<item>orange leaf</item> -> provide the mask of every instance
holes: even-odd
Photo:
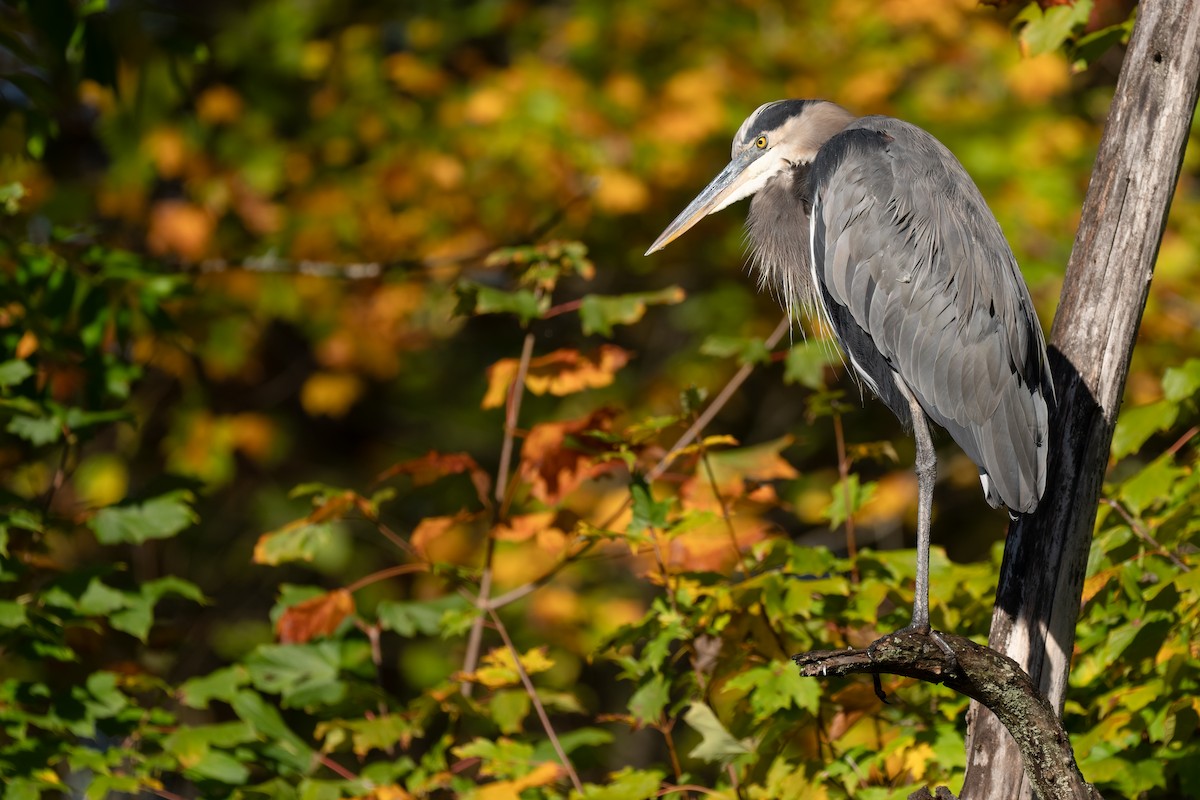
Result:
[[[294,605],[287,609],[277,622],[276,630],[279,641],[285,644],[305,643],[319,636],[327,636],[333,633],[347,616],[354,612],[355,606],[352,595],[346,589],[338,589]]]
[[[537,535],[548,528],[556,513],[551,511],[515,516],[500,524],[493,531],[493,537],[498,540],[512,542],[523,542]]]
[[[599,388],[611,384],[617,371],[627,364],[631,353],[614,345],[605,344],[592,354],[586,355],[574,349],[561,349],[531,360],[524,384],[533,394],[540,395],[549,393],[559,397],[592,388]],[[488,368],[488,388],[482,403],[484,409],[503,406],[509,387],[517,374],[519,362],[515,359],[502,359]]]
[[[457,560],[461,553],[461,541],[450,541],[448,547],[444,546],[431,551],[431,546],[447,536],[461,525],[474,519],[475,515],[464,512],[451,516],[440,516],[423,518],[417,525],[410,536],[410,542],[413,547],[422,557],[432,561]]]
[[[215,220],[209,213],[199,207],[181,200],[164,200],[155,204],[151,211],[147,236],[147,245],[151,252],[157,255],[172,255],[194,261],[200,260],[206,253],[215,228]]]
[[[491,482],[489,477],[468,453],[441,453],[431,451],[424,456],[395,464],[376,477],[374,483],[378,484],[398,475],[409,475],[417,486],[429,484],[443,477],[468,472],[481,502],[485,506],[489,504],[488,498]]]
[[[531,492],[535,498],[549,505],[555,504],[585,481],[617,467],[615,462],[596,463],[595,454],[608,449],[608,444],[587,436],[585,432],[591,430],[609,431],[616,412],[611,409],[600,409],[581,419],[563,422],[542,423],[534,426],[524,440],[519,476],[531,485]]]
[[[15,358],[20,359],[26,359],[38,349],[39,344],[39,340],[36,334],[32,331],[26,330],[22,335],[16,346],[14,354]]]

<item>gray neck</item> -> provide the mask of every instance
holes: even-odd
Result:
[[[817,301],[810,265],[809,216],[811,201],[808,184],[809,165],[800,164],[782,172],[752,198],[747,223],[749,238],[752,245],[752,260],[761,288],[769,289],[792,318],[796,318],[801,308],[813,310]]]

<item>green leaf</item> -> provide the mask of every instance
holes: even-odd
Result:
[[[192,678],[184,682],[179,688],[178,692],[181,702],[189,707],[199,709],[207,709],[212,700],[230,702],[240,689],[249,682],[249,675],[245,667],[239,664],[219,669],[207,675]]]
[[[1092,10],[1093,0],[1078,0],[1070,5],[1057,5],[1044,10],[1036,3],[1029,3],[1017,17],[1016,21],[1023,24],[1020,31],[1020,38],[1025,48],[1026,55],[1034,56],[1053,51],[1061,47],[1072,35],[1076,27],[1085,25]]]
[[[861,486],[857,473],[851,473],[845,481],[840,481],[831,489],[832,499],[825,513],[830,522],[831,527],[835,528],[846,522],[848,518],[859,511],[872,497],[877,486],[876,482],[869,482]],[[847,499],[850,503],[847,510]]]
[[[632,518],[627,532],[636,535],[650,528],[664,529],[668,524],[668,514],[673,503],[670,498],[659,501],[654,500],[649,486],[643,480],[637,479],[631,485],[631,491],[633,499],[632,510]]]
[[[113,588],[102,582],[99,577],[95,577],[89,583],[85,591],[79,598],[77,607],[80,613],[91,616],[106,616],[119,609],[126,608],[129,604],[131,596],[127,593]]]
[[[141,544],[148,540],[170,538],[194,524],[199,519],[189,504],[195,499],[192,493],[186,490],[176,490],[140,503],[108,507],[100,510],[87,522],[101,544],[110,545],[124,543]]]
[[[460,298],[459,307],[460,313],[470,313],[477,315],[500,313],[515,314],[524,326],[532,320],[541,318],[550,307],[550,297],[529,289],[521,289],[506,291],[467,281],[461,281],[455,289]]]
[[[702,343],[700,350],[701,354],[722,358],[726,358],[736,356],[739,364],[764,364],[769,362],[771,358],[771,353],[762,339],[751,337],[738,337],[718,335],[711,335]]]
[[[340,651],[339,642],[324,640],[313,644],[297,645],[260,645],[246,662],[252,684],[260,691],[280,694],[284,708],[304,708],[335,703],[344,698],[347,686],[339,679]]]
[[[318,522],[289,527],[265,534],[259,539],[254,551],[254,559],[255,563],[273,566],[296,561],[312,562],[320,551],[324,549],[342,529],[337,522]]]
[[[677,286],[671,286],[657,291],[627,294],[614,296],[585,295],[580,302],[580,318],[582,331],[585,335],[598,334],[607,337],[612,337],[614,325],[629,325],[637,322],[643,317],[648,305],[667,304],[677,304],[686,297],[684,290]]]
[[[25,605],[15,601],[4,600],[0,600],[0,628],[12,629],[20,627],[28,623],[28,617]]]
[[[1200,359],[1192,358],[1179,367],[1166,369],[1162,382],[1165,399],[1173,403],[1178,403],[1195,395],[1200,389]]]
[[[754,741],[749,739],[738,740],[724,727],[710,707],[703,703],[695,702],[689,708],[682,719],[702,736],[702,740],[688,755],[710,763],[726,764],[739,756],[754,752]]]
[[[604,786],[585,784],[582,793],[571,792],[571,800],[649,800],[658,796],[666,773],[650,770],[638,770],[628,767],[612,775],[609,783]]]
[[[0,388],[6,388],[17,385],[33,374],[33,369],[26,361],[15,359],[0,363]]]
[[[1169,429],[1175,422],[1179,411],[1178,405],[1167,400],[1162,400],[1145,406],[1123,409],[1120,414],[1114,432],[1111,449],[1112,456],[1117,460],[1138,451],[1153,434]]]
[[[88,702],[89,711],[96,717],[111,718],[119,712],[129,706],[129,700],[123,693],[116,688],[118,675],[111,672],[94,672],[86,678],[86,686],[91,698]]]
[[[726,685],[728,689],[748,692],[750,706],[756,721],[768,720],[779,712],[793,707],[814,714],[819,710],[821,690],[817,682],[800,678],[790,664],[779,662],[764,666],[752,668],[728,681]]]
[[[381,601],[377,607],[376,613],[381,627],[395,632],[404,637],[412,637],[418,634],[433,636],[441,633],[443,616],[447,613],[464,610],[471,605],[465,598],[458,595],[449,595],[432,601],[415,602]]]
[[[793,345],[788,351],[785,361],[784,376],[785,383],[798,384],[815,391],[825,390],[826,386],[824,377],[826,368],[831,362],[831,355],[836,345],[826,339],[821,341],[806,341]]]
[[[669,701],[670,682],[666,675],[655,673],[647,683],[638,688],[629,701],[629,711],[637,721],[643,724],[651,724],[659,722],[662,717],[663,711]]]
[[[36,417],[24,415],[17,415],[11,419],[6,429],[10,433],[37,446],[43,446],[56,441],[61,438],[62,432],[61,422],[53,416],[43,417]]]
[[[1171,487],[1187,473],[1176,465],[1173,454],[1164,454],[1133,475],[1120,486],[1118,498],[1127,505],[1135,515],[1140,515],[1158,502],[1168,499]]]
[[[240,785],[246,783],[250,775],[249,768],[231,755],[217,750],[208,750],[196,761],[184,770],[184,776],[193,779],[208,779],[231,785]]]
[[[253,691],[243,690],[234,696],[231,705],[235,713],[266,741],[273,745],[269,750],[270,754],[297,772],[307,772],[311,766],[314,752],[308,745],[287,726],[278,710],[267,704],[261,696]]]

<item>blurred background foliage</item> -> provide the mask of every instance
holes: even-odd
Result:
[[[860,397],[821,340],[792,332],[776,347],[781,312],[746,273],[741,213],[720,214],[655,258],[641,252],[726,160],[730,135],[757,104],[782,97],[828,97],[858,112],[895,114],[931,130],[965,162],[1007,232],[1048,330],[1130,21],[1128,2],[978,6],[970,0],[743,0],[700,11],[689,2],[371,1],[4,0],[0,5],[0,492],[1,772],[7,798],[137,792],[166,797],[592,797],[906,797],[913,785],[961,779],[965,701],[941,689],[894,679],[883,707],[867,683],[822,684],[797,678],[785,656],[811,647],[861,645],[907,621],[916,497],[911,444],[879,403]],[[1188,149],[1139,339],[1088,579],[1067,720],[1086,776],[1117,796],[1200,796],[1195,453],[1200,251],[1200,148]],[[1006,519],[983,506],[974,467],[943,438],[934,527],[934,626],[984,639]],[[668,460],[667,449],[740,369],[751,373],[694,445]],[[481,615],[471,600],[481,593],[504,601]]]

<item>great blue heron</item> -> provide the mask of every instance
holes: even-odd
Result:
[[[647,251],[648,255],[666,246],[703,217],[753,194],[747,226],[761,283],[773,286],[790,313],[800,304],[816,309],[833,333],[857,375],[915,435],[918,484],[918,563],[911,629],[929,632],[928,570],[931,504],[936,467],[928,420],[941,424],[976,464],[988,504],[1018,513],[1032,512],[1045,492],[1048,407],[1054,396],[1043,337],[1027,288],[999,225],[972,180],[952,153],[924,129],[884,115],[858,118],[834,103],[816,100],[784,100],[762,105],[742,124],[733,141],[731,162],[678,216]]]

